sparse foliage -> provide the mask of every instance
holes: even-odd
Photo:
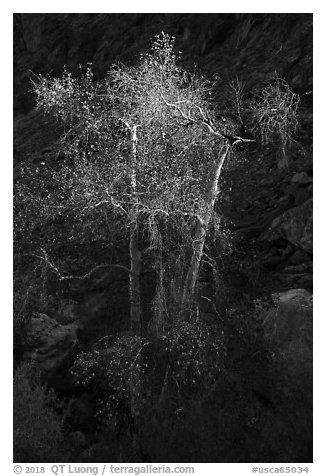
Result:
[[[108,344],[105,339],[97,343],[93,351],[81,353],[75,361],[72,372],[75,377],[77,385],[81,385],[85,387],[93,385],[102,396],[99,402],[98,415],[103,422],[111,420],[118,415],[122,405],[127,408],[132,408],[133,415],[139,414],[144,404],[144,398],[142,386],[143,383],[147,365],[143,358],[144,349],[148,344],[145,340],[137,336],[124,336],[116,339],[113,344]]]
[[[223,341],[223,335],[217,326],[208,326],[198,317],[190,321],[180,320],[173,327],[163,338],[163,345],[168,356],[168,362],[170,362],[170,377],[177,387],[178,392],[181,392],[180,396],[185,397],[190,389],[192,397],[196,393],[195,389],[199,390],[204,387],[206,393],[214,389],[214,383],[217,379],[224,366],[224,360],[226,353],[225,345]]]
[[[261,90],[252,101],[251,108],[253,115],[253,128],[259,132],[263,144],[280,141],[284,149],[290,142],[294,140],[294,135],[298,124],[297,113],[299,103],[299,99],[298,95],[292,92],[287,82],[283,79],[276,76],[274,80]]]

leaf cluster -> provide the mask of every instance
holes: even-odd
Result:
[[[113,345],[109,345],[103,340],[99,342],[93,350],[79,354],[74,364],[72,371],[77,385],[81,385],[85,387],[92,385],[97,389],[98,393],[103,395],[99,402],[99,415],[103,420],[112,418],[119,410],[122,401],[125,405],[130,403],[132,398],[134,408],[139,411],[141,407],[144,403],[142,391],[142,384],[144,383],[147,364],[143,357],[144,349],[148,344],[145,340],[137,336],[126,336],[115,339]]]

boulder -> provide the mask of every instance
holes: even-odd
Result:
[[[304,186],[313,182],[313,180],[311,176],[310,176],[305,172],[298,172],[292,177],[291,182],[296,184],[299,186]]]
[[[307,270],[307,272],[300,272],[293,266],[293,271],[290,270],[291,267],[286,267],[283,271],[276,274],[276,278],[277,277],[284,288],[288,288],[292,287],[303,288],[312,291],[313,287],[313,277],[312,273]]]
[[[287,432],[291,428],[290,440],[294,436],[291,453],[291,461],[300,461],[311,460],[311,449],[313,414],[313,328],[312,295],[304,289],[297,288],[273,296],[277,301],[276,307],[268,312],[264,322],[265,334],[270,343],[271,359],[271,365],[270,370],[275,391],[275,400],[283,430]]]
[[[290,257],[288,261],[289,265],[296,265],[308,262],[311,262],[311,256],[307,253],[300,249],[296,249],[292,255]]]
[[[311,198],[312,198],[313,192],[313,185],[312,183],[306,184],[300,184],[299,182],[295,183],[293,181],[286,189],[286,193],[290,196],[294,203],[293,206],[296,207],[303,204],[304,203]]]
[[[66,360],[72,353],[78,341],[76,334],[77,324],[63,325],[59,324],[56,320],[43,313],[37,313],[32,317],[30,329],[23,340],[23,359],[32,361],[36,364],[38,368],[46,374],[57,370]]]
[[[272,295],[277,303],[276,307],[270,310],[267,314],[263,322],[265,334],[271,345],[271,348],[284,358],[292,375],[298,375],[305,371],[306,378],[312,378],[312,358],[313,344],[312,340],[313,326],[313,310],[312,295],[304,289],[293,289],[288,291]]]
[[[268,230],[264,231],[259,237],[259,241],[264,241],[273,242],[281,238],[285,239],[299,248],[309,253],[312,253],[313,247],[313,215],[312,211],[313,203],[311,198],[301,205],[288,210],[280,216],[273,220]]]
[[[267,372],[269,387],[265,383],[260,387],[253,389],[258,401],[263,400],[272,404],[272,420],[266,420],[266,412],[263,420],[262,433],[267,432],[265,436],[260,435],[261,441],[268,441],[268,448],[272,448],[277,441],[276,459],[284,461],[288,460],[298,462],[311,461],[312,457],[313,390],[312,313],[312,295],[304,289],[298,288],[272,295],[276,304],[268,311],[264,315],[263,325],[269,351],[269,364]]]

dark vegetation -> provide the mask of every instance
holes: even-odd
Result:
[[[101,70],[101,61],[78,69],[71,64],[48,75],[41,54],[28,87],[32,91],[15,120],[14,219],[14,457],[16,462],[82,461],[87,462],[304,462],[312,461],[312,387],[309,362],[298,348],[285,351],[264,327],[265,316],[278,306],[274,294],[297,288],[312,291],[311,252],[305,240],[283,228],[281,234],[265,237],[274,219],[294,208],[307,204],[311,197],[310,178],[312,174],[310,96],[311,72],[309,68],[311,21],[310,15],[215,15],[221,26],[214,29],[207,16],[190,15],[180,31],[181,43],[191,45],[180,59],[171,35],[156,35],[149,50],[134,41],[139,30],[153,38],[152,25],[157,22],[173,31],[182,17],[146,15],[107,16],[107,21],[122,27],[131,21],[134,40],[127,35],[125,61]],[[28,36],[28,24],[55,26],[59,16],[15,15],[16,49],[20,52],[22,37],[33,54],[33,43]],[[44,353],[35,344],[35,325],[49,318],[56,319],[51,336],[64,334],[59,352],[54,339]],[[84,40],[90,25],[101,31],[106,15],[87,16],[78,14],[63,19],[76,28],[72,32]],[[263,29],[275,38],[270,63],[278,55],[279,70],[268,71],[263,53],[272,38],[261,35]],[[197,45],[192,38],[198,21],[210,28]],[[202,67],[205,54],[209,79],[193,69],[193,62]],[[229,57],[229,63],[221,55],[213,66],[221,76],[209,74],[216,51]],[[16,70],[24,64],[17,53]],[[59,38],[68,26],[61,22]],[[38,110],[29,110],[32,97]],[[144,51],[135,61],[132,54]],[[291,177],[301,180],[299,188]]]

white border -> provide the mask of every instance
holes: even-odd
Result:
[[[250,13],[314,13],[314,188],[314,250],[317,257],[314,262],[314,294],[315,298],[314,315],[315,319],[314,332],[314,376],[315,381],[314,406],[315,437],[314,442],[314,463],[309,474],[326,475],[325,449],[325,413],[326,403],[324,362],[326,306],[324,299],[326,281],[325,242],[324,238],[326,215],[325,209],[326,155],[324,140],[326,134],[325,115],[326,76],[325,71],[325,34],[326,26],[325,9],[322,2],[284,1],[262,2],[253,1],[185,2],[167,0],[161,3],[155,2],[110,2],[106,1],[76,2],[60,0],[52,3],[36,1],[17,1],[1,6],[1,77],[1,106],[2,168],[0,194],[1,220],[1,281],[0,286],[2,301],[1,366],[2,412],[2,437],[1,448],[3,456],[2,463],[9,468],[7,472],[4,468],[3,474],[12,474],[12,339],[12,259],[12,83],[12,13],[124,13],[145,12],[156,13],[160,12],[179,13]],[[230,464],[196,465],[196,474],[237,474],[241,475],[250,474],[251,464]],[[272,463],[256,466],[273,467]]]

